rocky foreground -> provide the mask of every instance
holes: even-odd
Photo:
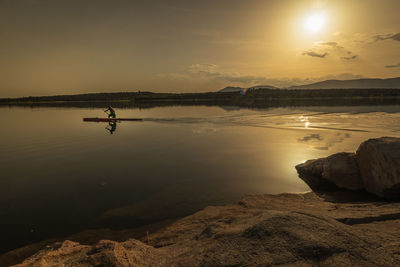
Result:
[[[20,266],[253,266],[257,265],[268,266],[272,265],[293,266],[315,265],[340,266],[400,266],[400,203],[392,203],[373,199],[365,202],[366,196],[361,193],[351,193],[352,200],[347,192],[336,192],[318,196],[316,193],[246,196],[237,205],[209,207],[179,221],[141,241],[133,239],[122,242],[103,240],[94,245],[84,245],[70,241],[55,244],[25,260]]]
[[[398,194],[398,170],[400,166],[397,148],[400,140],[386,139],[370,140],[362,144],[356,153],[340,153],[324,159],[310,161],[298,167],[303,179],[313,185],[320,185],[316,192],[300,194],[262,195],[244,197],[237,205],[210,207],[178,221],[167,227],[141,240],[130,239],[123,242],[103,240],[93,245],[85,245],[70,241],[54,244],[30,257],[18,266],[261,266],[307,266],[311,265],[332,266],[400,266],[400,203],[388,201],[377,196],[392,198]],[[340,187],[358,191],[344,190]]]

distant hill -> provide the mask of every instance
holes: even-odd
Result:
[[[219,90],[219,92],[239,92],[243,90],[245,88],[237,87],[228,86],[223,89]],[[248,90],[254,90],[271,89],[278,89],[277,87],[266,85],[259,85],[255,86],[252,87],[246,89]]]
[[[290,87],[289,89],[400,89],[400,77],[396,78],[382,79],[367,79],[341,80],[328,80],[320,82],[305,85],[295,86]]]

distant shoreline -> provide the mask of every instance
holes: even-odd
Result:
[[[291,90],[285,89],[256,89],[249,91],[243,95],[237,92],[184,93],[180,94],[170,93],[132,92],[106,93],[96,93],[72,95],[43,96],[15,98],[0,98],[0,105],[19,106],[43,106],[102,107],[108,104],[118,107],[137,107],[141,108],[162,106],[185,105],[196,105],[217,106],[226,105],[244,107],[274,107],[297,106],[315,106],[322,105],[326,106],[355,105],[395,105],[400,104],[400,89],[295,89]]]

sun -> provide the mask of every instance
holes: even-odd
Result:
[[[315,13],[306,18],[304,22],[304,26],[307,31],[313,33],[317,33],[321,31],[325,25],[325,16],[321,13]]]

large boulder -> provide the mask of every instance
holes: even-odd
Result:
[[[308,160],[305,162],[295,166],[296,169],[299,173],[309,175],[320,177],[322,176],[323,171],[323,167],[325,160],[325,158],[319,158],[321,159],[316,159]]]
[[[313,191],[318,192],[322,192],[337,191],[338,187],[334,183],[322,178],[323,168],[324,163],[326,158],[317,159],[309,160],[303,163],[296,166],[295,167],[300,177]]]
[[[355,153],[349,153],[343,152],[341,153],[334,154],[326,158],[324,162],[323,167],[322,177],[325,179],[334,183],[339,187],[351,190],[359,190],[363,189],[363,183],[358,169],[356,157]]]
[[[363,189],[362,180],[360,176],[357,164],[355,153],[343,153],[334,154],[328,157],[314,160],[310,160],[302,164],[297,165],[296,168],[303,179],[309,182],[310,187],[316,187],[318,179],[322,179],[335,185],[340,188],[352,190],[359,190]],[[319,183],[318,187],[323,187]],[[310,182],[313,183],[311,186]]]
[[[361,144],[357,151],[357,160],[360,172],[366,191],[386,198],[399,199],[400,197],[400,138],[388,137],[381,137],[383,138],[371,139],[366,141]]]

